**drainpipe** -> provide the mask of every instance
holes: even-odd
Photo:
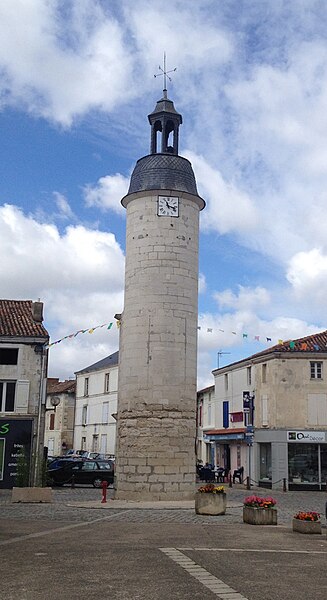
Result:
[[[37,430],[36,441],[35,455],[33,479],[32,484],[37,487],[42,487],[42,480],[43,448],[44,439],[45,421],[46,384],[47,362],[47,358],[48,352],[44,344],[41,347],[41,367],[39,391],[38,408]]]

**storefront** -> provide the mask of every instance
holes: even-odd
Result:
[[[211,430],[203,433],[203,441],[208,445],[210,445],[210,456],[211,460],[209,462],[216,467],[221,467],[228,471],[234,472],[232,471],[243,466],[246,471],[247,451],[247,445],[245,441],[245,428],[237,428],[239,429],[221,430]]]
[[[260,487],[282,488],[285,482],[289,490],[326,490],[327,474],[327,431],[274,430],[256,430],[255,435],[254,453],[255,457],[255,477]]]
[[[19,459],[22,455],[26,459],[27,471],[29,468],[31,453],[31,447],[33,423],[33,419],[0,419],[0,488],[11,489],[15,484],[17,474]]]

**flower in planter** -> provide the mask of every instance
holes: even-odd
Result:
[[[223,486],[217,486],[211,483],[210,483],[203,486],[199,487],[197,491],[203,493],[207,493],[220,494],[225,492],[225,490]]]
[[[308,521],[315,522],[320,520],[320,514],[316,512],[312,511],[308,511],[304,512],[305,511],[300,511],[292,518],[304,521]]]
[[[257,508],[263,508],[265,509],[274,508],[276,504],[276,500],[275,499],[271,497],[266,497],[264,498],[254,495],[245,498],[243,502],[244,506],[252,507]]]

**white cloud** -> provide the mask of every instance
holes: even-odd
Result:
[[[267,289],[261,287],[251,288],[246,288],[240,285],[238,287],[238,294],[233,293],[231,289],[227,289],[222,292],[218,292],[214,293],[214,297],[218,303],[220,307],[224,309],[245,310],[261,308],[268,305],[270,301],[270,295]]]
[[[207,287],[205,275],[202,273],[200,273],[199,276],[199,294],[204,294],[206,291]]]
[[[238,231],[244,233],[248,233],[256,228],[258,219],[255,205],[249,197],[230,182],[226,182],[219,171],[210,166],[203,156],[198,156],[189,150],[185,154],[192,164],[195,172],[198,185],[198,192],[203,196],[207,203],[207,205],[201,216],[201,221],[202,225],[205,230],[216,230],[222,234]]]
[[[109,175],[100,178],[95,186],[89,184],[84,187],[84,196],[87,207],[96,206],[104,210],[112,210],[119,214],[124,214],[125,212],[121,204],[120,200],[127,194],[129,185],[129,179],[118,173],[114,175]]]
[[[24,106],[31,112],[58,122],[66,126],[71,124],[73,118],[95,108],[111,111],[124,96],[126,100],[134,94],[129,84],[133,59],[125,47],[124,33],[113,16],[104,13],[99,2],[91,2],[87,0],[82,4],[74,2],[65,9],[59,1],[48,2],[44,0],[18,0],[14,3],[2,3],[0,9],[0,62],[2,74],[0,91],[3,105],[7,103]]]
[[[292,287],[296,300],[309,307],[313,310],[318,308],[321,315],[325,314],[324,306],[325,306],[327,291],[327,255],[317,248],[314,248],[307,252],[300,252],[293,256],[289,263],[287,274],[287,278]]]
[[[58,192],[53,192],[55,199],[56,204],[59,211],[59,216],[60,216],[65,219],[72,218],[74,217],[74,214],[65,196],[62,194]]]
[[[0,255],[7,257],[0,264],[1,293],[3,298],[24,299],[35,299],[39,297],[44,301],[45,322],[53,342],[80,329],[95,326],[112,321],[115,313],[121,311],[123,307],[124,258],[123,253],[113,234],[87,229],[82,226],[68,226],[62,236],[54,225],[37,222],[34,218],[25,216],[16,206],[4,205],[0,210]],[[75,370],[82,367],[85,358],[86,365],[96,361],[102,351],[108,354],[118,349],[118,335],[115,329],[108,331],[104,328],[95,331],[93,335],[89,334],[80,335],[73,341],[68,340],[50,349],[51,374],[55,375],[61,368],[60,375],[69,376]]]

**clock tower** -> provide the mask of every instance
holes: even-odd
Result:
[[[172,500],[193,499],[195,490],[196,381],[197,368],[198,257],[199,213],[206,203],[199,197],[191,162],[178,155],[179,128],[183,120],[164,90],[154,110],[148,117],[151,128],[150,154],[138,160],[132,174],[128,193],[121,201],[126,210],[126,253],[124,310],[121,317],[120,337],[116,463],[116,498],[135,500]]]

